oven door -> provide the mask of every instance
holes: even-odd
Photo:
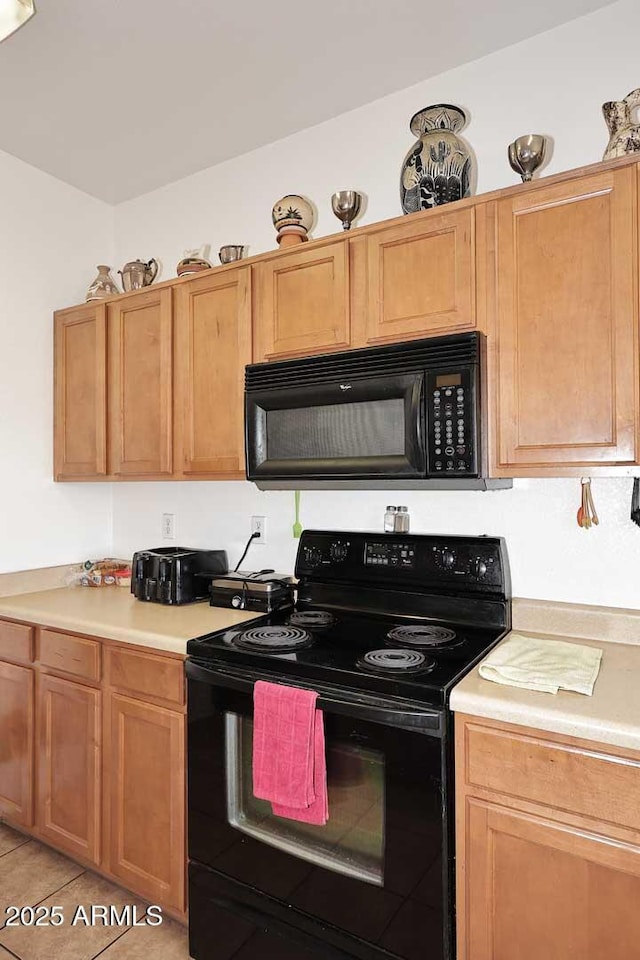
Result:
[[[423,400],[424,373],[411,373],[340,382],[313,384],[282,389],[252,390],[246,394],[245,406],[248,480],[341,479],[373,479],[378,478],[401,479],[424,478],[426,471]]]
[[[269,805],[252,794],[253,683],[259,678],[281,683],[278,675],[226,666],[215,667],[191,660],[187,662],[188,693],[189,849],[190,949],[194,960],[240,960],[337,958],[435,960],[452,957],[451,867],[448,850],[446,735],[444,711],[407,703],[392,704],[362,693],[314,684],[324,716],[328,781],[329,821],[322,827],[274,816]]]

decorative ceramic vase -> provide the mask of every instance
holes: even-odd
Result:
[[[272,212],[272,219],[277,231],[277,242],[282,246],[294,245],[306,241],[308,232],[312,227],[314,215],[312,206],[306,199],[298,195],[287,195],[275,203]]]
[[[212,268],[212,264],[208,259],[206,255],[207,251],[207,245],[203,245],[200,249],[186,250],[184,257],[178,264],[176,270],[178,277],[183,276],[203,271]]]
[[[610,133],[610,139],[602,159],[608,160],[635,153],[640,151],[640,124],[633,122],[632,112],[640,105],[640,88],[632,91],[621,101],[612,101],[604,103],[602,107],[604,117]]]
[[[111,266],[103,265],[97,265],[98,275],[89,288],[86,297],[86,301],[99,300],[107,298],[121,293],[110,274]]]
[[[446,104],[436,104],[423,109],[414,115],[410,123],[410,129],[419,139],[406,156],[402,167],[400,188],[402,209],[405,214],[419,211],[457,200],[470,195],[470,177],[472,160],[469,148],[456,134],[464,127],[467,119],[465,112],[457,106]]]
[[[157,275],[159,266],[156,260],[153,258],[146,263],[138,259],[127,263],[119,273],[121,274],[123,289],[126,293],[152,284]]]

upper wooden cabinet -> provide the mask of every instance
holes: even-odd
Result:
[[[344,238],[332,243],[308,249],[306,245],[294,252],[288,252],[255,265],[256,293],[254,316],[254,353],[256,362],[343,349],[351,347],[350,320],[349,264],[348,241]]]
[[[364,343],[378,344],[474,329],[476,325],[475,296],[475,209],[471,206],[456,211],[455,206],[450,210],[444,209],[429,216],[405,222],[365,235],[367,276],[364,299]]]
[[[57,312],[54,323],[54,379],[55,383],[54,473],[55,479],[78,479],[104,476],[107,471],[106,425],[106,308],[104,304],[91,303],[84,306]]]
[[[487,441],[490,477],[630,474],[640,465],[640,414],[638,208],[640,166],[630,157],[515,187],[278,251],[116,298],[57,313],[55,331],[55,479],[232,479],[244,477],[243,380],[245,365],[476,330],[487,334]]]
[[[169,286],[109,302],[108,308],[109,340],[109,372],[110,472],[117,476],[170,475],[173,467],[172,412],[172,354],[173,344],[172,291]]]
[[[490,377],[495,399],[494,476],[566,474],[571,466],[579,473],[596,466],[632,464],[638,460],[637,437],[638,392],[637,193],[635,168],[628,166],[513,195],[494,203],[496,232],[493,262],[493,308],[488,311],[495,321]]]
[[[244,366],[251,362],[251,267],[209,274],[177,287],[175,294],[176,318],[175,370],[176,386],[176,431],[178,447],[176,468],[187,476],[214,475],[234,477],[244,476]]]

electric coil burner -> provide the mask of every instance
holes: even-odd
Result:
[[[450,646],[456,643],[460,643],[454,630],[436,626],[424,625],[412,626],[398,626],[389,631],[387,638],[388,642],[395,643],[405,646],[425,647],[436,649]]]
[[[336,621],[336,617],[328,611],[320,610],[310,610],[306,611],[297,611],[291,614],[289,618],[289,624],[308,629],[325,629],[334,625]]]
[[[290,652],[308,646],[312,641],[310,634],[300,628],[281,626],[265,626],[247,630],[234,637],[233,642],[235,646],[252,650],[274,651],[278,653]]]
[[[510,628],[510,589],[506,550],[500,538],[427,536],[353,532],[303,531],[296,558],[297,596],[294,609],[275,609],[248,622],[191,641],[187,644],[189,891],[189,955],[200,960],[455,960],[454,901],[455,877],[453,795],[454,744],[452,719],[448,707],[451,690]],[[316,691],[316,708],[322,715],[329,815],[325,826],[303,822],[253,795],[254,687],[257,681]],[[276,390],[261,430],[279,430],[280,399]],[[452,374],[435,388],[454,397],[462,391]],[[279,732],[285,737],[293,725],[285,713]],[[269,756],[273,746],[256,737],[258,747]],[[405,373],[398,373],[398,391],[406,391]]]
[[[387,649],[368,651],[358,662],[358,666],[366,670],[384,674],[394,674],[431,670],[435,667],[436,661],[415,650],[395,649]]]

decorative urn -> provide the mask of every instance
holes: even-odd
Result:
[[[313,224],[314,214],[312,206],[304,197],[297,195],[288,195],[275,202],[272,211],[272,219],[277,232],[277,241],[282,246],[289,246],[304,242],[308,239],[307,235]]]

